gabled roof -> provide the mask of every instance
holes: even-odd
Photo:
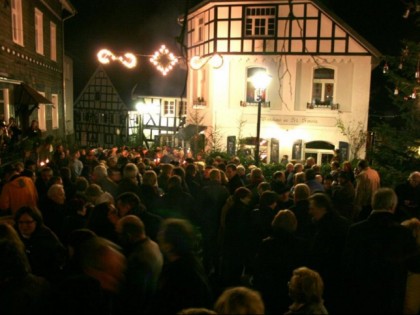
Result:
[[[131,92],[129,83],[123,84],[118,84],[121,82],[116,78],[112,79],[112,71],[109,71],[109,69],[105,69],[102,65],[99,65],[86,84],[79,95],[76,99],[74,103],[77,104],[82,98],[83,100],[83,95],[87,92],[90,87],[95,85],[95,78],[104,74],[108,81],[109,82],[103,82],[108,85],[109,83],[114,88],[115,92],[118,96],[123,104],[128,108],[131,102],[132,97],[131,96]],[[131,86],[131,90],[132,88],[134,86]]]
[[[260,1],[262,5],[282,3],[289,3],[289,2],[298,4],[303,3],[312,3],[318,9],[332,20],[339,25],[358,43],[363,47],[372,55],[375,60],[374,64],[378,63],[380,58],[382,57],[382,53],[377,49],[358,33],[352,28],[343,20],[334,13],[326,6],[318,0],[298,0],[300,1],[292,0],[227,0],[205,0],[200,2],[189,10],[189,14],[190,14],[209,4],[213,3],[217,5],[222,3],[237,4],[247,5],[248,4],[258,5]]]
[[[328,16],[338,24],[342,26],[350,35],[371,53],[374,58],[379,59],[381,58],[383,54],[377,49],[368,41],[357,32],[343,20],[326,6],[324,4],[317,0],[311,0],[322,12]]]
[[[164,97],[185,97],[186,71],[180,63],[165,76],[161,75],[159,71],[152,66],[145,62],[133,69],[128,69],[119,64],[99,65],[75,101],[77,103],[86,90],[88,86],[92,84],[93,80],[99,71],[104,71],[115,89],[117,94],[128,109],[133,108],[133,96],[142,97],[153,95]]]

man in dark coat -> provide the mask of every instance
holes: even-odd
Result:
[[[345,292],[346,302],[343,311],[347,311],[352,314],[402,314],[404,297],[406,285],[407,267],[410,263],[418,263],[419,253],[415,241],[409,229],[400,225],[393,216],[397,205],[397,196],[391,188],[380,188],[374,194],[372,202],[373,211],[367,219],[351,226],[344,253]]]
[[[328,195],[324,193],[315,193],[309,197],[309,212],[314,221],[313,234],[310,238],[309,261],[309,267],[319,272],[324,282],[325,288],[324,294],[325,304],[328,310],[332,313],[338,309],[340,296],[339,287],[340,289],[341,262],[343,251],[350,222],[349,220],[339,215],[334,209],[331,201]]]
[[[159,216],[149,212],[141,202],[139,197],[135,193],[131,192],[127,192],[119,195],[116,200],[116,206],[118,210],[118,214],[120,218],[121,218],[127,215],[135,215],[141,219],[145,226],[146,233],[152,240],[156,241],[158,232],[160,228],[163,219]]]
[[[197,213],[199,224],[200,224],[203,238],[203,262],[207,272],[210,272],[212,268],[214,268],[217,261],[216,257],[217,255],[217,241],[220,224],[222,207],[224,206],[229,196],[229,192],[227,188],[221,184],[221,175],[220,170],[214,169],[210,171],[208,184],[202,188],[199,194],[198,201]]]
[[[355,213],[354,205],[355,191],[353,184],[352,184],[348,175],[346,172],[339,172],[337,176],[338,182],[339,185],[334,188],[332,194],[332,199],[335,209],[343,216],[353,221]]]
[[[123,252],[127,259],[127,266],[125,272],[125,277],[126,281],[124,289],[120,297],[120,313],[133,314],[143,314],[149,311],[150,304],[156,292],[159,278],[163,264],[163,257],[158,244],[150,239],[146,234],[144,224],[137,216],[131,215],[127,215],[119,220],[116,227],[119,237]]]
[[[237,169],[236,165],[232,163],[233,164],[228,164],[226,167],[226,174],[229,180],[228,184],[228,188],[231,195],[233,195],[236,189],[244,186],[244,184],[241,178],[237,173]]]
[[[253,287],[259,291],[262,295],[266,309],[266,314],[279,314],[285,312],[292,302],[288,295],[288,288],[287,284],[294,269],[307,264],[306,257],[307,242],[296,236],[295,232],[298,224],[296,217],[291,210],[280,210],[274,218],[272,222],[272,235],[262,241],[256,256],[254,268],[254,276]]]

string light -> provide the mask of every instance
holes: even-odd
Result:
[[[154,55],[142,55],[130,53],[126,53],[120,56],[118,56],[108,49],[101,49],[97,54],[98,61],[104,64],[108,64],[112,61],[117,61],[122,63],[126,67],[130,69],[136,67],[138,62],[136,56],[150,57],[150,61],[164,76],[173,69],[173,68],[178,62],[179,57],[176,56],[167,49],[165,45],[162,45],[159,50],[154,53]],[[194,56],[190,59],[189,64],[192,69],[195,70],[201,69],[205,64],[209,63],[214,69],[218,69],[222,67],[224,62],[223,56],[218,53],[204,57],[200,56]],[[389,68],[386,63],[384,66],[384,73],[388,72]]]
[[[410,50],[408,46],[404,46],[406,47],[401,50],[401,55],[399,59],[398,70],[402,70],[404,67],[404,63],[407,61],[410,56]],[[415,86],[411,92],[404,92],[402,98],[406,101],[414,100],[417,99],[418,93],[420,89],[419,86]],[[420,53],[417,58],[417,64],[414,69],[413,74],[416,83],[420,83]],[[401,86],[401,82],[397,83],[399,84],[395,84],[395,87],[393,93],[395,96],[399,95],[401,91],[406,91],[406,86],[409,86],[409,82],[405,83],[403,82],[402,86],[403,90],[400,90]],[[382,70],[383,74],[389,74],[390,70],[388,63],[385,60]],[[413,67],[409,62],[405,66],[408,67]],[[390,76],[393,77],[393,75]]]
[[[160,49],[156,51],[152,58],[150,58],[150,60],[161,73],[165,76],[168,72],[172,70],[174,66],[178,61],[178,58],[173,55],[166,47],[165,45],[162,45]]]
[[[384,66],[383,67],[383,73],[386,74],[389,72],[389,67],[387,63],[385,62]]]
[[[122,63],[126,67],[130,69],[136,67],[138,62],[136,56],[150,57],[150,62],[165,76],[178,62],[178,57],[177,57],[167,49],[165,45],[162,45],[160,49],[156,51],[154,55],[141,55],[128,52],[120,56],[118,56],[111,51],[107,49],[101,49],[97,54],[98,61],[104,64],[108,64],[113,61],[117,61]]]
[[[130,69],[135,67],[137,64],[137,59],[135,55],[131,53],[126,53],[122,56],[117,56],[113,54],[110,50],[106,49],[102,49],[97,53],[98,61],[104,64],[108,64],[112,61],[118,61],[120,62],[125,66]]]

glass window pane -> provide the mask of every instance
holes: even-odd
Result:
[[[315,83],[313,84],[312,101],[313,103],[318,104],[320,103],[322,96],[322,84],[320,83]]]
[[[315,69],[314,74],[314,79],[334,79],[334,71],[333,69],[323,68],[317,68],[319,69]]]
[[[333,102],[333,98],[334,84],[332,83],[326,83],[325,86],[325,90],[324,99],[330,106]]]

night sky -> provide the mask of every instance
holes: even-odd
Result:
[[[76,98],[98,65],[96,54],[99,49],[106,47],[115,52],[122,52],[129,51],[142,55],[151,55],[164,43],[176,55],[181,55],[180,48],[176,41],[181,32],[181,27],[177,22],[177,17],[184,13],[187,2],[189,7],[200,2],[200,0],[71,0],[78,12],[76,16],[65,22],[65,37],[66,53],[74,60],[74,72],[75,96]],[[405,9],[403,1],[399,0],[380,1],[376,0],[322,0],[324,4],[373,45],[383,54],[398,55],[401,49],[400,43],[403,38],[417,36],[416,30],[411,16],[407,19],[402,19]],[[162,78],[150,64],[148,57],[140,57],[140,66],[134,70],[129,71],[121,65],[111,66],[117,71],[135,77],[145,89],[160,82]],[[167,78],[172,78],[170,73]],[[182,80],[177,77],[176,81]]]

